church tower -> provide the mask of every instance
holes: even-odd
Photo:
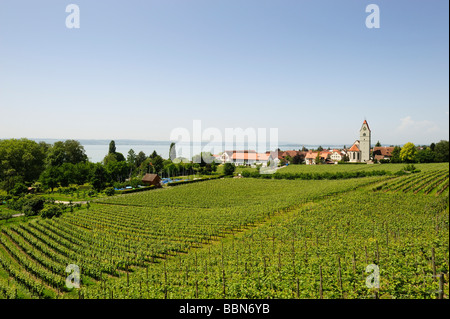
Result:
[[[370,129],[366,120],[364,120],[363,124],[360,130],[360,145],[359,145],[361,153],[361,162],[366,162],[370,160],[371,139],[371,133]]]

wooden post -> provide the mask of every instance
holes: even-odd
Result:
[[[435,281],[437,280],[436,276],[436,272],[435,257],[435,250],[433,246],[432,251],[432,265],[433,273],[433,277]]]
[[[444,299],[444,275],[442,272],[439,276],[439,288],[438,299]]]
[[[128,262],[126,265],[126,270],[127,282],[127,286],[129,286],[129,279],[128,266]]]
[[[377,257],[376,255],[377,259],[377,265],[379,265],[379,259],[380,255],[379,252],[379,248],[378,241],[376,241],[376,251]]]
[[[320,277],[319,291],[320,299],[323,299],[323,284],[322,273],[322,269],[320,265],[319,267],[319,279]]]
[[[341,266],[340,257],[338,257],[338,282],[341,292],[341,296],[343,299],[343,286],[342,281]]]
[[[299,280],[297,277],[296,282],[296,289],[297,299],[299,299]]]
[[[223,296],[225,299],[226,295],[226,291],[225,276],[225,271],[223,268],[222,272],[223,286]]]
[[[366,246],[364,247],[365,251],[365,262],[367,266],[368,263],[368,258],[367,251],[367,247]]]
[[[353,252],[353,271],[355,275],[356,273],[356,254],[357,253]]]

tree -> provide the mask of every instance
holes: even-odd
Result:
[[[24,205],[22,206],[22,210],[25,214],[27,216],[31,216],[38,215],[40,212],[44,207],[45,200],[41,197],[36,196],[32,195],[26,195],[24,199]]]
[[[224,164],[224,168],[223,170],[224,174],[228,176],[229,175],[233,175],[233,174],[235,170],[235,165],[232,163],[226,163]]]
[[[399,146],[395,146],[392,152],[391,163],[400,163],[401,161],[400,155],[401,149],[401,147]]]
[[[57,167],[62,165],[65,163],[77,164],[78,163],[84,163],[88,161],[87,154],[86,156],[84,148],[78,141],[72,140],[67,140],[63,142],[59,141],[54,143],[50,149],[46,161],[48,166],[53,166]]]
[[[24,182],[33,182],[37,180],[45,168],[45,160],[50,145],[42,142],[40,143],[26,139],[10,139],[8,140],[0,140],[0,181],[3,181],[1,187],[7,186],[8,182],[4,183],[6,179],[22,180]]]
[[[108,154],[114,154],[116,153],[116,149],[115,142],[113,139],[109,144],[109,150]]]
[[[127,162],[121,161],[115,161],[113,162],[109,162],[106,166],[106,171],[109,177],[109,180],[113,182],[123,182],[129,175],[129,166]]]
[[[298,154],[296,155],[292,158],[292,162],[290,163],[295,164],[301,164],[303,161],[303,157]]]
[[[50,219],[54,217],[58,217],[62,214],[62,210],[60,206],[55,204],[50,204],[43,208],[40,214],[42,218],[48,218]]]
[[[416,157],[416,161],[419,163],[430,163],[435,161],[435,153],[430,149],[432,148],[425,148],[427,149],[420,150],[417,152]]]
[[[380,141],[377,141],[376,145],[374,146],[377,147],[381,147],[381,145]]]
[[[96,163],[94,167],[91,179],[91,183],[94,189],[99,192],[105,188],[107,181],[108,177],[106,169],[100,163]]]
[[[48,188],[52,190],[51,191],[52,193],[54,188],[58,187],[59,183],[60,173],[59,169],[56,167],[50,166],[42,173],[39,179],[43,186],[48,189]]]
[[[315,159],[315,164],[321,164],[321,156],[319,151]]]
[[[161,172],[164,166],[164,160],[161,156],[157,155],[156,156],[150,159],[150,163],[151,171],[153,173],[159,174],[157,173]]]
[[[136,159],[136,167],[140,167],[141,165],[145,160],[147,158],[144,152],[141,151],[137,154]]]
[[[443,140],[442,140],[436,144],[434,149],[436,161],[439,162],[449,162],[449,141]]]
[[[154,150],[150,156],[148,157],[152,159],[158,156],[159,156],[155,150]]]
[[[414,144],[410,142],[407,142],[403,147],[400,152],[400,160],[404,162],[414,162],[416,154],[417,154],[417,150]]]
[[[321,147],[320,145],[317,149],[318,152],[319,150],[319,152],[323,151],[322,145]]]

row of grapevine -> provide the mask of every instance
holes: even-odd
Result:
[[[338,196],[331,200],[308,204],[299,209],[275,217],[265,225],[223,240],[221,244],[214,244],[195,251],[185,256],[178,256],[147,268],[137,267],[129,277],[110,281],[102,287],[97,286],[92,289],[83,289],[83,294],[90,298],[97,296],[104,298],[308,298],[372,298],[376,295],[381,298],[435,298],[439,285],[437,274],[444,273],[448,282],[449,256],[448,201],[443,198],[434,198],[430,204],[430,197],[398,194],[355,192],[351,194]],[[366,286],[366,267],[371,264],[378,265],[380,273],[380,289],[371,289]],[[448,297],[448,283],[443,289]]]

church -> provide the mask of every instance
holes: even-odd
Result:
[[[360,130],[360,139],[355,141],[355,142],[348,151],[349,162],[370,162],[371,136],[371,131],[368,124],[365,119]]]

